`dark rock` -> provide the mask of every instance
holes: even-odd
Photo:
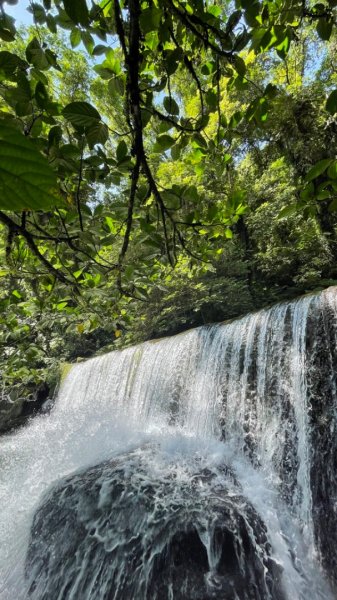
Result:
[[[51,395],[51,390],[49,385],[47,382],[43,382],[32,391],[19,397],[13,391],[11,395],[4,395],[0,400],[0,434],[8,432],[25,424],[29,418],[38,414],[44,412],[44,408]]]
[[[321,561],[330,579],[337,589],[337,489],[337,442],[336,419],[337,393],[336,379],[337,375],[337,325],[334,311],[326,304],[323,311],[314,311],[309,316],[307,331],[307,360],[310,366],[308,370],[308,384],[309,412],[311,431],[311,487],[315,535],[317,547],[321,556]]]
[[[280,569],[273,562],[264,524],[253,508],[242,496],[230,471],[225,469],[221,474],[203,470],[182,481],[175,469],[163,469],[162,476],[151,477],[152,449],[143,449],[112,461],[106,462],[63,480],[49,492],[35,515],[26,563],[26,574],[29,599],[43,600],[90,597],[90,600],[212,600],[284,600],[280,579]]]

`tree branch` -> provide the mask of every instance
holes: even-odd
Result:
[[[61,282],[76,287],[75,283],[67,278],[64,274],[55,268],[45,257],[40,251],[34,240],[33,235],[22,226],[15,222],[7,215],[0,210],[0,222],[7,226],[10,232],[14,234],[21,235],[26,241],[28,246],[32,252],[38,259],[47,269],[53,276]]]

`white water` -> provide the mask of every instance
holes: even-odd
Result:
[[[202,465],[216,472],[222,464],[228,465],[235,473],[244,495],[265,522],[272,547],[272,558],[283,568],[282,581],[287,600],[314,600],[334,598],[325,582],[318,562],[319,552],[315,547],[310,478],[312,443],[310,437],[307,375],[311,365],[306,348],[309,313],[324,311],[326,306],[337,315],[337,294],[332,288],[319,295],[307,297],[296,302],[279,305],[225,325],[199,328],[180,335],[106,355],[74,366],[63,385],[52,413],[35,418],[26,428],[0,439],[0,600],[18,600],[26,597],[24,566],[33,515],[44,493],[52,483],[78,470],[134,449],[141,455],[144,447],[154,447],[148,479],[154,483],[171,470],[187,481]],[[211,566],[215,561],[205,530],[201,535]]]

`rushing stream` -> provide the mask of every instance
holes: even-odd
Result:
[[[37,417],[23,429],[0,439],[0,600],[328,600],[337,598],[337,289],[330,288],[324,292],[250,315],[230,323],[201,327],[176,336],[116,352],[74,365],[63,384],[51,414]]]

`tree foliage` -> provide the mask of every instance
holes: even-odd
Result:
[[[35,26],[19,31],[0,1],[0,185],[1,262],[3,330],[0,341],[4,349],[3,375],[11,385],[23,367],[22,377],[44,377],[43,369],[59,356],[72,357],[76,346],[80,355],[90,336],[98,336],[90,349],[106,343],[108,339],[135,341],[147,335],[141,323],[151,321],[151,334],[167,333],[174,309],[181,315],[175,329],[207,319],[227,318],[282,296],[282,290],[295,287],[299,291],[335,278],[337,183],[336,137],[337,89],[335,1],[271,0],[206,1],[202,0],[103,0],[89,3],[83,0],[46,0],[29,4]],[[65,334],[79,340],[65,351],[61,342]],[[242,303],[232,300],[241,295]]]

